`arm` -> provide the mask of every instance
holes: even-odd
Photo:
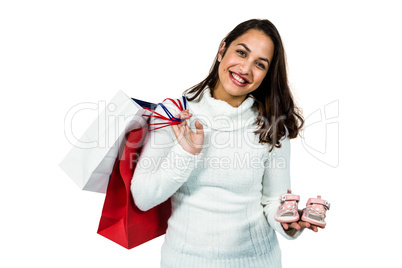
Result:
[[[274,217],[278,207],[280,205],[279,196],[287,191],[290,187],[290,142],[289,138],[285,138],[281,141],[282,145],[281,148],[274,148],[271,153],[265,164],[265,167],[263,179],[263,193],[261,201],[264,208],[264,213],[270,226],[276,231],[288,239],[294,239],[300,235],[303,229],[300,230],[292,229],[285,231],[281,223],[276,221]]]
[[[147,139],[145,142],[135,170],[133,176],[131,183],[131,192],[137,207],[144,211],[148,210],[157,205],[165,201],[176,192],[189,177],[191,173],[195,168],[197,159],[201,155],[194,155],[184,150],[177,140],[173,131],[172,127],[169,126],[149,132]],[[179,114],[180,112],[175,106],[168,101],[163,102],[172,114]],[[158,123],[163,122],[161,119],[151,117],[150,123]],[[155,112],[166,115],[162,108],[158,106]]]

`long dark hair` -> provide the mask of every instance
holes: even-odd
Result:
[[[288,82],[286,66],[286,56],[281,38],[276,28],[269,20],[252,19],[242,23],[237,26],[223,39],[221,44],[225,41],[225,47],[224,56],[227,49],[233,41],[251,29],[260,30],[270,37],[274,44],[274,54],[267,73],[260,86],[254,91],[249,94],[254,97],[255,101],[253,108],[258,109],[258,115],[255,124],[260,127],[254,133],[259,135],[259,143],[269,143],[271,146],[270,152],[275,147],[281,148],[280,140],[287,134],[289,138],[296,138],[298,134],[303,126],[304,122],[300,109],[296,107],[293,98]],[[206,87],[210,88],[212,95],[219,78],[218,73],[219,63],[217,54],[208,76],[198,84],[186,90],[183,94],[195,93],[187,99],[191,101],[199,96]]]

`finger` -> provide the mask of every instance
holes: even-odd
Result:
[[[184,128],[183,127],[187,125],[186,119],[190,118],[192,116],[187,113],[188,112],[182,111],[181,113],[176,116],[176,118],[182,119],[183,121],[177,124],[173,124],[172,127],[178,131],[178,133],[182,134],[184,132]]]
[[[286,230],[288,230],[289,227],[287,223],[282,223],[282,227]]]
[[[318,227],[315,225],[311,224],[308,222],[303,221],[299,221],[300,226],[304,227],[302,228],[306,228],[310,229],[315,232],[318,232]]]
[[[177,139],[177,140],[181,140],[183,138],[185,130],[185,125],[186,127],[187,123],[188,122],[184,121],[178,124],[172,124],[171,126],[174,132]]]
[[[301,227],[298,223],[294,222],[292,224],[291,222],[291,227],[297,230],[300,230],[301,228]]]
[[[307,222],[303,221],[299,221],[298,224],[303,228],[310,228],[311,224]]]
[[[191,112],[190,114],[188,108],[187,110],[183,110],[181,113],[183,119],[187,119],[191,117],[192,116]]]
[[[179,125],[171,125],[172,128],[177,140],[180,140],[181,135],[182,136],[181,132],[182,132],[179,127]]]
[[[181,119],[188,119],[190,114],[188,111],[189,110],[182,110],[180,113],[175,116],[176,118]]]

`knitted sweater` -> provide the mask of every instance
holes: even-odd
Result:
[[[194,132],[197,119],[203,124],[205,137],[203,148],[200,154],[194,155],[187,152],[179,145],[171,127],[167,127],[151,132],[145,144],[132,179],[131,189],[136,205],[142,210],[147,210],[161,203],[171,197],[172,207],[172,214],[169,220],[161,257],[161,268],[187,268],[242,267],[249,268],[281,267],[281,254],[275,231],[289,239],[295,239],[301,232],[287,233],[273,218],[279,204],[279,198],[290,186],[289,168],[290,142],[287,137],[282,140],[282,147],[269,152],[268,144],[260,144],[258,135],[253,133],[256,128],[254,124],[258,112],[251,108],[255,100],[250,96],[241,103],[239,107],[233,107],[224,101],[213,98],[207,88],[197,99],[188,103],[188,107],[193,116],[186,121]],[[167,100],[164,104],[175,115],[179,114],[179,110]],[[165,114],[161,108],[156,108],[157,113]],[[159,119],[153,119],[151,123],[157,123]]]

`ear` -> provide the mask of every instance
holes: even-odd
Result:
[[[222,62],[221,61],[223,57],[223,55],[225,51],[225,47],[226,43],[224,42],[222,42],[219,49],[218,54],[218,62]]]

